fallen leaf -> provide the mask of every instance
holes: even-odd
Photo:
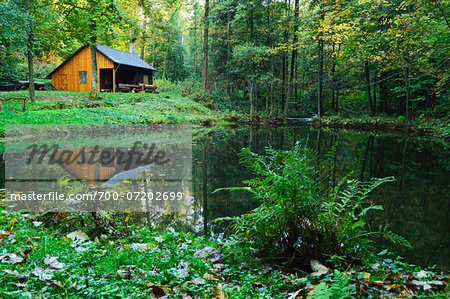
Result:
[[[214,275],[207,273],[206,272],[203,276],[204,279],[217,281],[220,279],[217,279]]]
[[[32,274],[39,278],[40,280],[45,281],[50,280],[53,276],[53,274],[48,270],[43,269],[45,268],[40,267],[36,267],[32,272]]]
[[[58,257],[50,257],[48,254],[44,260],[44,263],[49,266],[49,268],[54,270],[58,270],[62,269],[65,265],[65,263],[58,262]]]
[[[313,271],[313,273],[311,273],[311,275],[316,276],[321,276],[326,274],[329,273],[329,269],[320,263],[319,261],[315,260],[311,260],[310,264]]]
[[[207,245],[207,247],[205,247],[201,248],[194,253],[194,257],[206,257],[215,249]]]
[[[13,271],[6,269],[2,270],[4,273],[16,276],[20,275],[19,274],[19,272],[15,270]]]
[[[133,243],[128,246],[130,249],[137,250],[145,250],[153,246],[151,245],[153,244],[147,243]]]
[[[204,278],[198,277],[190,281],[191,282],[197,285],[202,285],[206,284],[206,280]]]
[[[299,293],[303,290],[301,289],[295,292],[287,294],[290,296],[288,297],[286,298],[288,299],[297,299],[299,296],[300,298]]]
[[[35,227],[38,227],[42,225],[43,223],[44,222],[34,221],[33,224]]]
[[[417,279],[422,279],[427,277],[427,272],[423,270],[422,270],[418,272],[415,276]]]
[[[163,297],[165,294],[164,290],[163,290],[162,286],[158,285],[154,285],[150,286],[152,287],[152,294],[157,298]]]
[[[371,274],[367,272],[363,272],[365,273],[362,273],[362,277],[365,279],[369,279],[371,275]]]
[[[55,283],[55,281],[47,280],[46,282],[49,287],[63,288],[63,286],[61,282],[60,281],[56,281]]]
[[[22,251],[21,250],[21,254],[25,257],[28,257],[30,253],[34,250],[38,248],[38,246],[34,245],[36,246],[27,246],[26,250]]]
[[[25,259],[13,253],[8,253],[0,256],[0,261],[10,264],[19,264],[23,262],[24,260]]]
[[[79,230],[72,232],[65,236],[73,241],[78,241],[76,240],[83,241],[89,240],[89,236],[87,234],[80,230]]]

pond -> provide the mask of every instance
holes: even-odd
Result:
[[[335,180],[338,181],[352,170],[356,170],[359,176],[366,180],[376,177],[395,176],[396,182],[383,184],[370,197],[375,203],[383,205],[385,210],[373,212],[371,221],[373,226],[386,225],[394,232],[405,237],[415,249],[395,248],[384,242],[376,245],[380,248],[387,246],[410,262],[422,265],[435,265],[448,270],[450,258],[450,205],[449,182],[450,176],[449,153],[446,143],[410,137],[400,137],[350,132],[327,132],[305,126],[287,129],[276,128],[256,130],[252,128],[244,129],[212,131],[193,147],[194,164],[194,192],[200,205],[205,192],[202,180],[206,178],[207,185],[206,194],[208,220],[219,217],[237,215],[244,213],[257,205],[247,193],[225,191],[212,193],[215,189],[230,186],[240,186],[243,180],[250,178],[250,174],[239,162],[237,154],[242,147],[249,147],[253,152],[263,153],[268,146],[275,148],[286,148],[290,146],[290,140],[302,140],[319,152],[322,158],[336,143]]]
[[[182,213],[166,213],[144,217],[145,222],[201,233],[212,230],[219,234],[225,228],[211,221],[219,217],[240,215],[256,207],[258,203],[246,192],[214,191],[218,188],[242,185],[243,180],[249,179],[251,175],[243,165],[239,164],[238,154],[242,148],[249,147],[253,152],[264,153],[268,146],[279,149],[290,147],[292,140],[302,140],[310,147],[315,149],[322,159],[334,144],[336,148],[334,179],[336,183],[353,169],[364,180],[376,177],[394,176],[397,180],[383,185],[371,195],[370,200],[385,207],[385,211],[374,211],[369,222],[375,227],[381,224],[386,225],[395,233],[402,235],[413,244],[414,249],[395,248],[383,241],[375,245],[380,249],[386,247],[404,257],[408,262],[423,265],[437,264],[439,268],[450,270],[450,229],[449,160],[448,146],[442,141],[426,140],[408,136],[376,135],[342,131],[334,132],[318,130],[308,126],[299,126],[288,128],[249,128],[224,129],[212,128],[195,131],[192,152],[192,183],[193,197],[192,204]],[[5,186],[4,177],[5,165],[0,158],[0,190]]]

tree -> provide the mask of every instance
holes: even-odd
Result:
[[[207,86],[208,64],[208,38],[209,22],[208,18],[209,14],[209,0],[205,0],[204,16],[203,20],[204,24],[203,47],[203,64],[202,85],[202,91],[206,93]]]
[[[291,60],[290,74],[289,81],[288,90],[285,107],[284,108],[284,114],[288,116],[288,112],[290,100],[292,95],[293,87],[293,83],[295,74],[294,73],[296,70],[295,71],[297,52],[297,32],[298,28],[297,23],[299,15],[299,1],[295,0],[294,5],[294,12],[295,10],[294,17],[293,35],[293,39],[292,46],[293,46]]]

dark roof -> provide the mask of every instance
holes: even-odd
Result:
[[[156,71],[156,69],[148,64],[144,61],[132,53],[119,50],[115,49],[105,46],[101,45],[97,45],[97,50],[108,58],[112,61],[117,64],[124,65],[146,69]],[[52,75],[70,60],[83,49],[88,45],[84,45],[77,50],[49,74],[46,78],[51,78]]]
[[[155,71],[156,69],[151,66],[135,55],[129,52],[127,52],[111,48],[106,46],[100,45],[98,45],[97,48],[98,51],[103,54],[111,60],[116,63],[121,65],[125,65],[147,69]]]

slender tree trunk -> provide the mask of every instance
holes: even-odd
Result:
[[[285,50],[283,50],[282,65],[282,84],[281,89],[282,87],[281,100],[281,109],[285,110],[284,109],[285,105],[286,89],[286,82],[287,62],[288,56],[287,58],[288,52]],[[284,36],[283,40],[285,45],[287,44],[288,40],[288,30],[287,22],[285,22],[284,27]],[[289,4],[288,0],[285,0],[285,6],[287,12],[288,10]]]
[[[333,56],[332,71],[332,80],[331,84],[332,90],[332,109],[336,111],[335,106],[336,101],[335,97],[336,91],[335,71],[336,67],[336,62],[334,57]],[[332,52],[334,55],[335,51],[335,44],[333,41],[332,48]]]
[[[318,58],[319,62],[318,79],[318,94],[317,105],[318,117],[320,118],[322,114],[322,108],[323,86],[323,74],[324,46],[324,42],[322,37],[320,34],[318,42]],[[325,13],[322,6],[320,4],[319,8],[320,12],[320,17],[321,21],[324,21],[325,17]]]
[[[167,72],[167,66],[168,62],[167,62],[170,49],[171,41],[170,36],[169,34],[168,41],[166,52],[164,58],[164,62],[163,77],[166,78]]]
[[[367,59],[365,62],[365,73],[366,85],[366,89],[368,104],[369,115],[372,116],[373,114],[372,100],[371,93],[370,74],[369,63]]]
[[[202,155],[202,184],[203,206],[203,222],[204,234],[208,236],[208,202],[207,183],[208,179],[207,178],[207,142],[203,142]]]
[[[141,39],[142,39],[140,55],[140,57],[143,61],[144,60],[145,50],[146,41],[145,43],[147,27],[147,24],[144,20],[144,30],[143,30]]]
[[[152,35],[152,66],[156,65],[155,64],[156,48],[156,36],[154,31],[155,31],[153,27],[152,33],[153,37]]]
[[[376,89],[377,85],[375,83],[373,86],[373,112],[375,116],[377,113],[377,103],[376,105],[377,99],[376,101],[377,97],[377,93]],[[375,78],[377,78],[376,75]]]
[[[98,81],[97,66],[97,61],[96,54],[97,50],[95,42],[96,38],[93,38],[90,44],[91,56],[91,66],[92,64],[91,70],[92,76],[91,85],[91,89],[89,97],[92,100],[98,99],[97,98]]]
[[[254,81],[255,80],[251,79],[249,81],[249,89],[250,107],[250,117],[252,120],[255,114],[255,102],[254,95],[255,97],[254,86]]]
[[[318,88],[317,109],[317,113],[319,118],[321,117],[322,113],[322,107],[323,87],[323,48],[324,44],[322,38],[319,38],[318,45],[318,57],[319,61],[318,80]]]
[[[299,0],[295,0],[294,5],[294,15],[293,36],[293,48],[291,57],[290,74],[288,86],[288,90],[284,109],[284,115],[288,115],[289,106],[292,95],[293,90],[293,86],[295,74],[294,75],[295,70],[297,51],[297,45],[296,47],[297,39],[297,25],[299,13],[298,6]]]
[[[230,41],[231,35],[231,17],[230,6],[228,3],[227,8],[227,45],[226,64],[228,65],[230,59],[231,53]],[[226,69],[226,76],[227,80],[226,85],[227,94],[230,95],[231,87],[230,83],[230,79],[228,67]]]
[[[129,42],[129,52],[132,53],[133,53],[134,49],[135,38],[134,35],[134,29],[132,25],[130,25],[129,28],[130,39]]]
[[[338,112],[339,108],[339,102],[340,86],[340,81],[338,76],[338,80],[335,80],[336,87],[336,91],[335,106],[335,111]],[[341,43],[339,43],[338,46],[338,54],[340,51],[341,47]],[[338,73],[339,75],[339,72]]]
[[[368,154],[371,147],[371,145],[373,142],[373,135],[370,135],[367,140],[366,149],[365,147],[363,162],[361,168],[359,180],[360,178],[361,182],[364,178],[365,169],[367,162]]]
[[[387,73],[383,71],[380,75],[379,86],[379,94],[381,105],[381,111],[384,115],[386,113],[387,97],[387,92],[386,83]]]
[[[409,125],[411,125],[411,118],[409,104],[410,106],[410,95],[411,77],[411,63],[409,60],[406,72],[407,74],[405,79],[406,83],[406,99],[405,103],[406,117]]]
[[[204,19],[204,30],[203,51],[203,66],[202,87],[202,91],[206,93],[207,87],[207,82],[208,62],[208,36],[209,22],[208,18],[209,14],[209,0],[205,0]]]
[[[33,54],[34,37],[33,30],[33,25],[30,7],[30,0],[26,0],[26,11],[28,19],[27,33],[28,37],[27,44],[27,54],[28,66],[29,88],[29,98],[32,103],[36,102],[35,101],[35,94],[34,77]]]

